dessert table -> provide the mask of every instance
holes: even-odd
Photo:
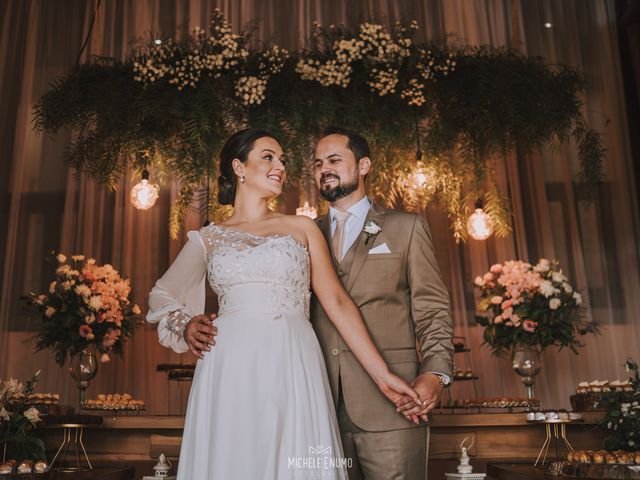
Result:
[[[468,435],[475,436],[475,442],[469,453],[476,471],[485,472],[488,463],[499,462],[534,462],[546,438],[545,425],[528,423],[524,413],[438,414],[432,415],[429,472],[436,477],[454,466],[459,455],[459,444]],[[100,466],[136,466],[136,475],[148,474],[159,455],[163,453],[173,461],[179,456],[184,416],[151,416],[147,415],[121,416],[104,415],[101,427],[85,431],[84,443],[92,464]],[[567,435],[574,449],[596,449],[600,447],[605,434],[596,428],[602,419],[602,413],[584,413],[584,422],[567,425]],[[63,429],[50,428],[42,432],[50,457],[62,441]]]

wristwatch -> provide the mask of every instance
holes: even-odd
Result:
[[[445,389],[451,386],[451,378],[448,376],[443,374],[435,373],[431,373],[436,376],[441,386]]]

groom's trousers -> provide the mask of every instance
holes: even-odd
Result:
[[[352,458],[352,465],[349,471],[349,480],[426,480],[427,448],[429,432],[427,426],[379,432],[373,432],[362,430],[351,421],[347,412],[340,385],[337,416],[342,440],[345,458]]]

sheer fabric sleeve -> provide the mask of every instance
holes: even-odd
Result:
[[[205,247],[199,232],[191,231],[187,233],[188,241],[166,273],[158,280],[149,295],[149,310],[146,319],[149,323],[158,323],[157,329],[159,340],[162,345],[180,353],[186,352],[189,348],[183,337],[184,327],[193,316],[204,313],[205,299],[206,259]]]

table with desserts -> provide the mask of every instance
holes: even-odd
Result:
[[[600,451],[606,432],[600,428],[604,417],[602,403],[612,386],[601,382],[580,385],[571,399],[574,411],[543,409],[535,399],[499,397],[449,400],[432,415],[429,460],[429,474],[434,478],[443,478],[444,472],[455,471],[456,460],[459,456],[461,441],[470,436],[474,440],[469,452],[476,472],[487,472],[490,464],[494,472],[503,472],[510,465],[522,475],[537,461],[546,468],[558,458],[565,460],[567,472],[595,464],[633,464],[637,459]],[[160,454],[165,454],[175,465],[178,459],[185,416],[168,416],[146,415],[144,402],[126,394],[100,394],[97,398],[85,401],[80,416],[96,416],[101,420],[91,425],[86,422],[82,446],[95,468],[134,468],[136,478],[149,473]],[[68,413],[71,417],[62,422],[60,416],[50,415],[41,432],[50,460],[65,440],[63,425],[73,421],[73,412],[61,412],[53,408],[51,412]],[[629,386],[621,382],[611,382],[614,390],[623,391]],[[567,457],[567,450],[575,451]],[[557,432],[554,439],[550,432]],[[533,472],[544,471],[539,468]]]

